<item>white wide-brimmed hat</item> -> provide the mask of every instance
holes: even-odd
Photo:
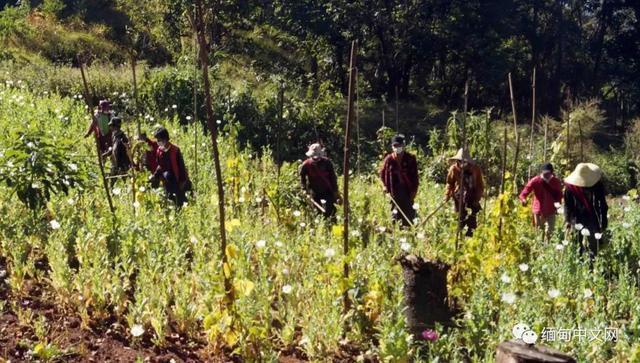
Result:
[[[315,144],[310,145],[308,150],[305,155],[309,157],[324,157],[325,153],[324,149],[321,144],[317,143],[313,143]]]
[[[569,176],[564,179],[565,182],[569,184],[581,187],[590,187],[596,184],[601,178],[603,173],[599,166],[595,164],[591,163],[579,163],[574,170]]]
[[[470,156],[467,150],[460,148],[456,154],[452,157],[448,159],[451,161],[466,161],[470,162],[472,161]]]

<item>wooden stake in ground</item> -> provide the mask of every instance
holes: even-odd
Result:
[[[398,87],[396,84],[395,91],[395,118],[396,128],[396,132],[399,133],[399,106],[398,91]]]
[[[546,116],[544,119],[544,132],[543,159],[546,163],[547,159],[547,152],[548,132],[548,119]]]
[[[193,115],[194,137],[194,182],[193,180],[194,187],[194,191],[197,190],[198,174],[198,136],[200,132],[200,127],[198,121],[197,98],[197,89],[198,83],[197,79],[198,65],[198,61],[197,32],[194,24],[194,67],[193,72],[194,70],[193,78],[194,76],[193,85]],[[195,13],[193,18],[195,19]]]
[[[138,110],[137,83],[136,70],[136,66],[137,62],[136,61],[135,55],[132,51],[131,54],[131,63],[133,83],[133,88],[134,110],[135,108],[134,115],[135,115]],[[137,134],[140,135],[141,133],[141,128],[140,117],[136,117],[137,127]]]
[[[462,226],[462,218],[465,206],[464,203],[464,193],[465,193],[464,189],[463,176],[464,172],[461,170],[459,179],[460,195],[459,201],[457,201],[458,205],[458,226],[456,236],[455,249],[455,253],[457,253],[459,242],[461,236]],[[462,147],[465,151],[467,147],[466,124],[466,120],[468,109],[468,78],[465,82],[464,97],[464,110],[463,114],[462,137]]]
[[[511,74],[509,72],[508,76],[510,95],[512,107],[513,120],[514,124],[514,132],[516,145],[515,150],[513,173],[514,183],[513,188],[515,194],[517,191],[517,170],[519,155],[520,144],[520,140],[517,127],[517,117],[515,103],[513,88]]]
[[[96,133],[95,138],[96,148],[99,168],[108,204],[114,222],[116,217],[115,211],[106,177],[105,175],[103,162],[100,147],[99,138]],[[89,90],[88,83],[85,73],[83,60],[78,57],[85,94],[85,99],[88,109],[89,114],[92,119],[94,118],[93,111],[92,98],[93,98]]]
[[[532,112],[530,133],[529,148],[529,155],[528,153],[529,160],[529,164],[528,171],[527,180],[529,180],[531,176],[532,163],[533,159],[533,146],[534,132],[536,116],[536,69],[535,65],[533,69],[532,88]],[[546,162],[546,160],[543,161]]]
[[[356,64],[357,42],[353,40],[351,49],[348,96],[348,105],[345,129],[343,163],[343,193],[344,197],[343,201],[344,205],[343,212],[343,252],[346,257],[349,252],[349,214],[350,210],[349,205],[349,172],[350,166],[349,157],[349,153],[351,125],[353,123],[354,111],[355,78],[356,72]],[[346,314],[350,308],[350,304],[347,291],[345,291],[343,296],[344,304],[344,313]],[[345,261],[343,267],[343,276],[346,280],[349,275],[349,264]]]
[[[226,252],[227,243],[225,225],[225,202],[223,180],[221,171],[220,160],[217,138],[217,128],[214,121],[214,115],[211,100],[209,76],[208,51],[208,44],[205,35],[205,31],[203,19],[202,0],[196,0],[196,15],[195,19],[196,31],[199,47],[199,53],[205,97],[205,106],[207,117],[207,126],[210,133],[213,152],[213,156],[218,196],[219,226],[221,243],[220,248],[220,252],[223,265],[227,265],[228,263]],[[223,268],[224,285],[227,304],[232,304],[233,300],[233,293],[231,281],[231,277],[224,273],[225,268]]]

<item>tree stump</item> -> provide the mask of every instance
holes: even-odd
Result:
[[[537,362],[554,363],[574,363],[577,361],[574,358],[562,352],[545,346],[535,345],[529,345],[519,340],[511,340],[500,344],[497,349],[496,358],[496,363],[533,363]]]
[[[407,318],[409,331],[418,338],[425,329],[433,328],[436,322],[446,323],[450,321],[452,314],[448,304],[447,275],[450,266],[442,262],[425,260],[413,255],[404,255],[395,258],[403,267],[404,289],[404,296],[406,307],[405,313]]]

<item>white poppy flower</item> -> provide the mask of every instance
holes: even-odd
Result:
[[[622,226],[626,229],[630,228],[631,226],[631,224],[626,222],[622,223]]]
[[[424,239],[426,237],[424,233],[422,232],[420,232],[415,236],[419,239]]]
[[[297,217],[301,216],[301,212],[297,210],[293,212],[293,214],[296,218]]]
[[[591,289],[589,288],[585,288],[587,289],[584,289],[583,295],[585,299],[591,298],[593,295],[593,293]]]
[[[554,205],[556,209],[560,209],[562,207],[561,203],[557,202],[555,202]]]
[[[239,203],[243,203],[245,202],[245,198],[243,197],[239,197],[238,200]]]
[[[136,209],[140,207],[140,203],[137,201],[136,201],[133,203],[133,207],[136,208]]]
[[[503,293],[501,297],[501,300],[506,303],[512,305],[510,304],[514,304],[516,299],[516,295],[512,293]]]
[[[144,193],[146,190],[147,189],[143,186],[140,186],[139,189],[140,192]]]
[[[626,195],[625,195],[621,198],[626,201],[627,201],[631,199],[630,196]]]
[[[261,249],[265,247],[266,245],[266,241],[264,240],[259,240],[255,243],[256,247],[256,248]]]
[[[586,228],[582,229],[581,232],[582,236],[583,236],[587,237],[591,235],[590,231]]]
[[[630,212],[631,210],[631,208],[630,207],[626,207],[622,210],[624,210],[624,212]]]
[[[172,107],[172,109],[177,109],[177,105],[175,104],[173,104]]]
[[[291,293],[293,289],[291,285],[287,284],[282,287],[282,292],[285,294],[289,294]]]
[[[302,222],[301,221],[300,226],[301,228],[305,228],[306,227],[306,223]]]
[[[556,250],[560,251],[564,249],[564,245],[562,244],[556,244],[555,247]]]
[[[578,223],[577,222],[574,226],[575,229],[579,231],[583,229],[585,227],[582,224]]]
[[[288,268],[284,268],[282,271],[283,274],[285,275],[289,275],[290,272]]]
[[[561,294],[559,290],[554,288],[553,289],[549,289],[548,292],[549,298],[550,296],[553,300],[554,299],[560,296]]]
[[[131,335],[134,337],[138,337],[144,334],[144,330],[143,326],[139,324],[136,324],[132,326],[131,331]]]
[[[360,231],[356,230],[352,230],[354,231],[351,231],[351,235],[355,237],[360,237],[361,235]]]
[[[55,230],[59,229],[61,225],[60,224],[58,221],[54,219],[55,220],[51,220],[50,223],[51,228]]]
[[[562,243],[564,246],[568,246],[570,242],[568,241],[570,240],[566,240],[566,239],[562,241]]]
[[[321,199],[320,201],[322,205],[324,205],[328,202],[324,199]]]
[[[412,207],[413,209],[417,211],[418,209],[419,211],[419,205],[418,203],[414,203]]]
[[[594,233],[594,237],[598,240],[600,240],[602,238],[603,234],[601,233]]]
[[[393,216],[394,215],[398,214],[398,210],[397,209],[393,209],[392,212]]]
[[[519,265],[519,269],[523,272],[525,272],[529,270],[529,265],[525,263],[523,263]]]
[[[327,248],[324,253],[324,256],[328,258],[334,257],[336,253],[334,249],[332,248]]]
[[[277,241],[274,243],[276,247],[280,247],[279,248],[283,246],[283,243],[281,241]]]
[[[72,171],[77,171],[78,169],[78,168],[77,164],[73,163],[71,163],[70,162],[69,167]]]
[[[501,277],[502,278],[500,278],[503,283],[507,283],[507,284],[511,282],[511,278],[505,273],[503,273]]]
[[[411,245],[409,243],[405,242],[403,243],[401,243],[400,247],[403,251],[407,252],[411,249]]]
[[[112,191],[113,195],[117,195],[116,196],[121,194],[121,189],[119,188],[114,188]]]

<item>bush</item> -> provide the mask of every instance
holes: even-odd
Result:
[[[611,150],[610,152],[597,154],[593,159],[593,162],[600,166],[604,174],[603,179],[607,192],[613,195],[621,195],[625,194],[631,189],[635,187],[632,179],[633,173],[633,164],[622,151]]]

